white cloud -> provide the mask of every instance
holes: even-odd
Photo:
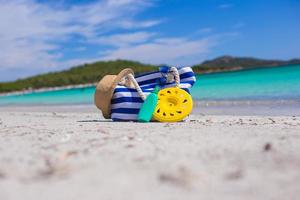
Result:
[[[109,60],[117,59],[117,58],[138,60],[146,63],[157,64],[187,65],[198,63],[205,57],[211,48],[215,45],[217,41],[213,38],[209,38],[194,40],[189,39],[185,38],[161,38],[150,42],[137,45],[124,47],[114,50],[107,52],[107,55],[103,56],[102,59]]]
[[[140,21],[136,21],[130,20],[132,21],[126,20],[121,20],[118,24],[122,27],[127,29],[138,28],[146,28],[154,26],[158,24],[162,23],[163,20],[156,20]]]
[[[149,31],[149,28],[165,21],[165,19],[159,19],[137,20],[137,14],[153,4],[148,0],[99,0],[93,3],[73,5],[42,4],[34,0],[0,0],[0,73],[13,72],[12,78],[21,77],[48,71],[61,69],[79,64],[91,62],[99,60],[126,59],[137,60],[143,62],[157,64],[167,64],[182,65],[199,63],[219,41],[216,37],[199,38],[192,34],[184,37],[167,37],[158,32]],[[65,55],[62,53],[64,48],[74,52],[89,52],[88,45],[92,44],[101,47],[102,51],[89,56],[89,58],[83,57],[78,53],[78,58],[74,58],[66,59]],[[73,42],[73,35],[78,35],[83,39],[78,46],[64,46],[64,42]],[[205,28],[199,31],[202,33],[211,33],[211,28]],[[0,75],[0,81],[6,77]]]
[[[21,68],[34,68],[38,70],[47,69],[50,67],[65,66],[64,62],[60,61],[63,55],[58,51],[61,47],[60,42],[67,41],[72,34],[80,35],[84,38],[89,39],[97,38],[99,34],[102,34],[108,31],[118,29],[122,29],[125,23],[132,24],[136,22],[134,28],[141,28],[155,25],[160,22],[156,20],[150,21],[138,21],[134,19],[135,15],[147,6],[152,6],[145,0],[99,0],[94,3],[75,5],[67,7],[54,7],[48,4],[43,4],[33,0],[0,0],[0,61],[0,69]],[[127,25],[127,29],[131,27]]]
[[[94,43],[95,43],[111,45],[112,46],[120,47],[125,46],[137,44],[145,42],[151,38],[156,34],[154,33],[153,33],[141,31],[142,32],[137,32],[121,34],[116,34],[107,36],[103,36],[93,40],[90,41]]]

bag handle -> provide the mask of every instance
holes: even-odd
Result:
[[[171,67],[169,72],[172,73],[175,79],[176,88],[177,86],[179,89],[180,85],[180,76],[177,68],[175,67]]]
[[[123,78],[128,78],[130,82],[134,85],[134,87],[137,91],[139,95],[142,98],[143,102],[146,98],[146,97],[138,83],[134,77],[132,73],[125,74]],[[174,76],[176,87],[180,88],[180,76],[177,68],[175,67],[171,67],[169,71],[169,73],[170,73]],[[131,84],[129,83],[125,80],[126,81],[120,84],[125,85],[129,86]]]

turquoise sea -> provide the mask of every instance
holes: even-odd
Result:
[[[300,100],[300,65],[294,65],[292,66],[283,66],[279,67],[254,69],[241,71],[207,74],[197,75],[197,81],[191,91],[194,99],[208,101],[212,100],[216,101],[221,100],[264,100],[268,101],[277,100]],[[56,104],[92,104],[95,87],[85,87],[87,88],[67,89],[55,91],[39,92],[34,92],[29,94],[5,96],[0,96],[0,105],[17,105]]]

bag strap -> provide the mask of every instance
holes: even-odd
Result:
[[[146,98],[141,88],[136,80],[132,74],[128,74],[128,76],[127,76],[129,79],[133,84],[139,95],[142,99],[143,100],[147,99]]]
[[[132,83],[134,87],[137,91],[139,95],[142,98],[143,102],[146,98],[146,97],[138,83],[134,77],[132,73],[128,73],[130,74],[126,74],[123,78],[128,78],[131,83]],[[180,76],[177,68],[175,67],[171,67],[169,71],[169,73],[170,73],[174,76],[176,87],[180,88]],[[120,84],[124,85],[128,85],[126,86],[131,85],[126,81]]]
[[[177,86],[179,89],[180,85],[180,76],[177,68],[175,67],[171,67],[170,69],[170,73],[172,73],[175,79],[176,88]]]

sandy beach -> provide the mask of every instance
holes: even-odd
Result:
[[[42,199],[132,199],[242,199],[298,199],[300,194],[300,136],[300,118],[295,116],[235,116],[194,114],[184,123],[117,123],[104,120],[94,108],[84,109],[79,107],[52,110],[48,107],[43,107],[44,111],[36,108],[20,107],[13,108],[1,107],[0,112],[0,199],[6,200],[25,199],[35,200]]]

